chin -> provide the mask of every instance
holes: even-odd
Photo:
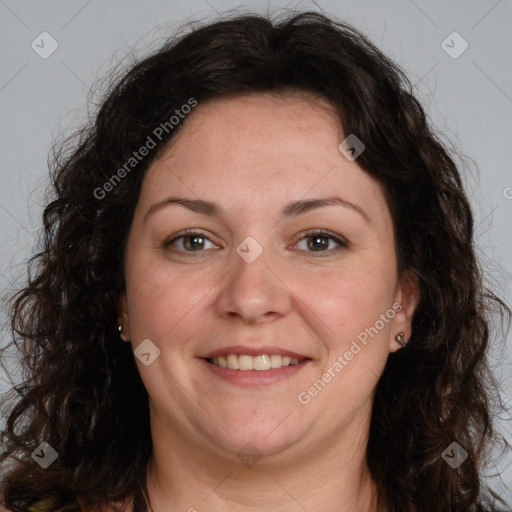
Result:
[[[290,447],[296,445],[301,435],[296,432],[293,434],[284,429],[279,431],[274,427],[280,423],[276,422],[273,429],[263,429],[257,425],[252,426],[247,423],[243,428],[237,429],[226,429],[232,436],[223,431],[223,440],[215,439],[215,445],[232,454],[235,452],[235,456],[238,461],[243,461],[244,456],[252,456],[259,458],[262,456],[268,457],[273,455],[277,456]]]

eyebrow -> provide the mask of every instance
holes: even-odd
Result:
[[[287,204],[281,209],[281,217],[295,217],[319,208],[336,205],[351,209],[359,214],[368,222],[371,222],[365,211],[357,205],[339,197],[326,197],[320,198],[294,201]],[[144,216],[144,223],[150,215],[167,206],[174,204],[180,205],[196,213],[204,215],[218,217],[224,213],[223,208],[212,202],[196,199],[190,199],[179,197],[169,197],[161,201],[152,205],[148,210]]]

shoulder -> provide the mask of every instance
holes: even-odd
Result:
[[[39,501],[30,506],[28,512],[45,512],[49,510],[48,503],[44,501]],[[3,501],[3,496],[0,496],[0,512],[13,512],[2,505]],[[82,505],[80,502],[80,508],[81,512],[94,512],[94,511],[82,507]]]
[[[79,499],[77,499],[78,504],[79,502],[81,512],[94,512],[93,510],[85,507],[83,500]],[[0,494],[0,512],[13,512],[3,506],[2,504],[4,501],[4,496]],[[132,508],[128,507],[124,509],[124,512],[131,512]]]
[[[128,512],[132,512],[133,510],[132,506],[124,503],[116,503],[116,509],[108,507],[107,512],[113,511],[111,512],[117,511]],[[80,506],[80,508],[81,512],[95,512],[95,510],[86,507],[83,499],[77,498],[76,500]],[[2,512],[1,509],[0,512]]]

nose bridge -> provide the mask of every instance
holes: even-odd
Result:
[[[269,254],[270,249],[266,248],[250,235],[239,243],[232,255],[232,269],[226,277],[217,302],[217,306],[221,315],[237,315],[247,320],[255,321],[267,317],[271,314],[284,314],[288,305],[286,294],[286,288],[271,269]]]

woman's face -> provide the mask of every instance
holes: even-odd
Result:
[[[345,137],[330,105],[307,95],[256,94],[199,104],[184,122],[181,133],[146,173],[125,252],[126,293],[119,302],[124,338],[131,341],[139,370],[150,398],[152,428],[158,425],[177,439],[226,456],[244,453],[249,442],[265,455],[300,454],[326,446],[338,436],[363,432],[369,418],[374,389],[390,352],[400,348],[394,337],[402,330],[408,340],[416,290],[407,281],[398,281],[392,219],[379,184],[337,148]],[[214,365],[204,359],[220,350],[231,364],[262,366],[285,364],[287,352],[307,359],[296,366],[257,370],[232,369]],[[226,354],[264,357],[234,357]]]

